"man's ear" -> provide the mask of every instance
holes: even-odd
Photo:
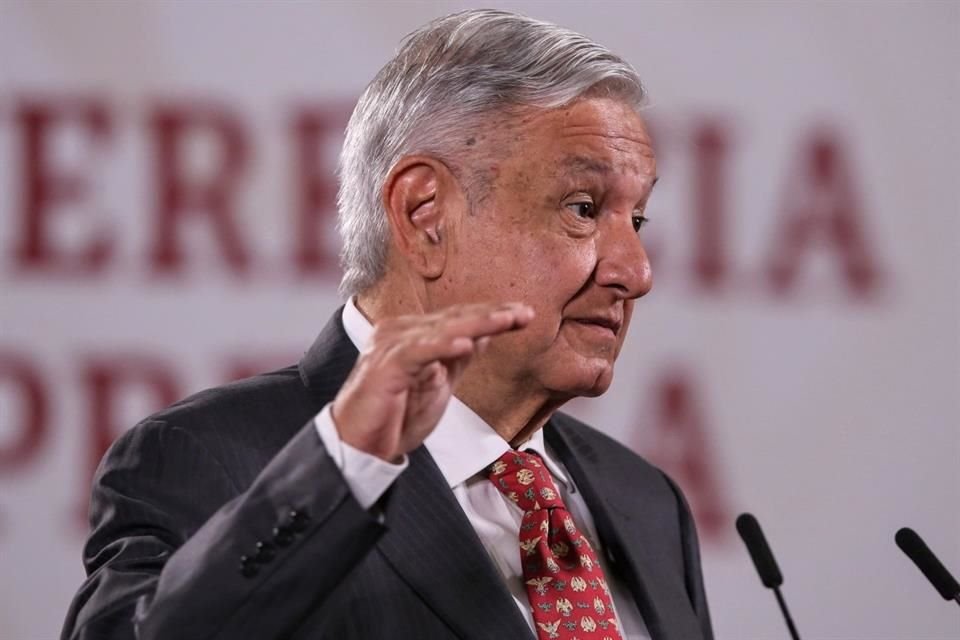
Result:
[[[461,201],[459,197],[459,184],[443,162],[427,156],[408,156],[403,158],[393,167],[383,187],[382,198],[397,250],[405,257],[412,268],[425,278],[436,279],[443,273],[446,263],[448,244],[445,231],[450,225],[451,208]]]

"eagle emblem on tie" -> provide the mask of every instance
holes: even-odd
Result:
[[[526,581],[526,584],[534,587],[537,594],[541,595],[546,595],[547,590],[546,585],[554,578],[550,577],[542,577],[538,578],[533,578]]]
[[[542,538],[538,536],[529,540],[521,541],[519,542],[520,548],[524,551],[526,555],[533,555],[538,544]]]
[[[547,633],[549,638],[559,638],[557,631],[561,620],[557,620],[553,622],[538,622],[537,624],[541,629]]]

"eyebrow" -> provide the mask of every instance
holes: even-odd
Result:
[[[601,174],[606,174],[612,172],[612,166],[608,163],[585,156],[569,156],[563,159],[559,164],[564,168],[576,172],[587,172]],[[650,186],[651,190],[656,185],[659,180],[659,176],[654,176]]]
[[[566,169],[578,172],[586,172],[606,174],[612,171],[612,167],[608,163],[584,156],[569,156],[563,159],[560,164]]]

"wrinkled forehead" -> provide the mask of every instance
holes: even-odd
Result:
[[[652,141],[642,118],[633,106],[617,100],[595,98],[578,101],[563,108],[530,114],[518,125],[516,138],[519,143],[514,148],[514,152],[522,154],[535,154],[535,161],[547,163],[553,171],[562,173],[621,174],[655,175],[655,156]]]
[[[617,103],[589,103],[578,105],[543,119],[530,128],[528,142],[532,155],[529,160],[540,165],[542,173],[563,182],[579,182],[588,181],[592,184],[618,185],[630,191],[650,191],[657,179],[657,165],[652,143],[643,120],[631,107]]]
[[[625,149],[619,152],[611,152],[596,154],[584,154],[577,152],[567,153],[551,164],[551,174],[558,178],[573,177],[614,178],[618,176],[624,176],[646,184],[651,188],[657,181],[658,177],[656,172],[655,157],[650,147],[642,147],[638,149]]]
[[[588,178],[595,182],[619,183],[648,193],[656,180],[656,163],[652,143],[643,119],[632,104],[608,98],[580,99],[567,106],[551,109],[521,107],[487,116],[480,126],[463,131],[463,139],[459,141],[461,168],[472,199],[480,201],[497,185],[515,189],[532,188],[533,181],[547,179],[567,183]]]

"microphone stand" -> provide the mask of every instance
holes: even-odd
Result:
[[[791,636],[792,640],[800,640],[798,633],[788,609],[784,598],[779,587],[774,587],[773,590]],[[960,595],[958,595],[958,602],[960,602]]]

